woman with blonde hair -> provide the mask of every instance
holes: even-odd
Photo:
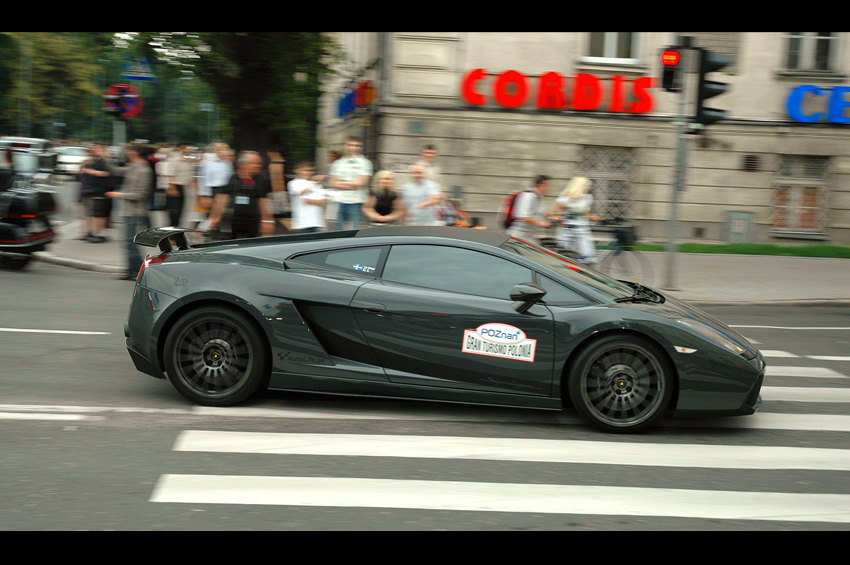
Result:
[[[395,175],[392,171],[382,170],[374,175],[368,200],[363,204],[362,211],[372,226],[381,226],[399,223],[405,214],[403,202],[395,187]]]
[[[552,214],[561,217],[561,221],[556,238],[558,245],[575,253],[578,261],[587,264],[592,264],[596,262],[596,251],[589,223],[601,221],[602,218],[592,213],[593,200],[590,192],[593,182],[587,177],[574,177],[567,185],[556,200]]]

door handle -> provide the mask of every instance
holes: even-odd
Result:
[[[353,308],[361,309],[369,311],[384,312],[386,311],[386,306],[382,304],[378,303],[355,300],[349,305]]]

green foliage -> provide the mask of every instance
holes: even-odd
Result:
[[[683,253],[739,254],[744,255],[761,255],[830,258],[841,258],[850,259],[850,247],[821,244],[809,245],[802,245],[750,244],[718,244],[684,243],[677,246],[677,251]],[[658,252],[666,251],[666,246],[659,244],[637,244],[634,249],[641,251]]]
[[[4,77],[0,94],[0,129],[7,133],[17,132],[20,123],[27,123],[30,131],[34,135],[46,136],[57,119],[64,119],[67,115],[90,117],[94,112],[91,101],[95,91],[96,78],[100,71],[97,61],[97,49],[102,43],[102,37],[90,37],[94,32],[0,32],[0,58],[3,62],[0,71]]]
[[[339,51],[329,36],[320,32],[0,32],[0,134],[17,134],[21,123],[26,123],[31,135],[47,137],[57,119],[68,123],[64,135],[84,139],[109,139],[112,119],[102,114],[100,96],[108,85],[121,82],[120,65],[140,56],[151,62],[157,81],[135,83],[146,100],[142,116],[127,121],[128,139],[142,138],[157,142],[187,141],[200,144],[219,138],[231,142],[235,149],[281,149],[288,160],[314,158],[321,81]],[[214,104],[214,113],[202,112],[201,104]]]

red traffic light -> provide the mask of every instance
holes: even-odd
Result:
[[[680,59],[680,55],[678,51],[674,50],[666,50],[662,52],[661,59],[663,65],[673,66],[678,65]]]

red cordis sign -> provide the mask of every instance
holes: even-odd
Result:
[[[491,76],[485,69],[475,69],[464,76],[461,87],[462,98],[469,104],[483,106],[490,100],[505,108],[518,108],[526,105],[533,100],[534,106],[541,109],[603,110],[639,114],[651,112],[654,106],[654,99],[650,92],[654,85],[653,77],[642,77],[632,80],[619,76],[602,79],[588,73],[579,73],[570,78],[555,72],[548,72],[534,79],[514,70],[503,71],[491,81],[490,98],[480,84]]]

